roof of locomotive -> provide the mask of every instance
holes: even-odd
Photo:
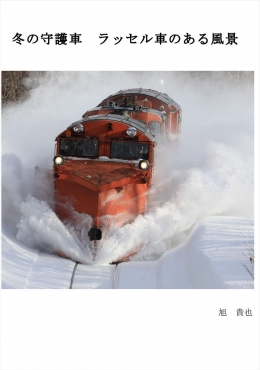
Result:
[[[91,122],[102,120],[112,121],[122,123],[126,125],[135,127],[137,130],[145,135],[152,141],[154,141],[154,138],[149,131],[147,126],[146,125],[146,124],[141,121],[128,117],[128,118],[114,114],[101,114],[99,115],[86,117],[82,119],[71,124],[68,128],[69,129],[75,125],[76,124],[80,123],[82,124],[88,121],[93,121]]]
[[[150,89],[136,88],[132,88],[134,89],[121,90],[111,95],[110,95],[99,104],[100,105],[106,100],[110,98],[112,98],[118,95],[119,95],[140,94],[150,96],[159,100],[167,104],[168,106],[172,105],[177,109],[181,109],[181,106],[177,103],[165,93],[162,93],[155,90]]]

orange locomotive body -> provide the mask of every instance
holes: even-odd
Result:
[[[112,222],[119,226],[132,221],[137,215],[145,213],[147,189],[151,186],[154,167],[154,151],[156,144],[156,139],[159,135],[167,140],[172,140],[179,136],[181,122],[181,107],[167,95],[153,90],[137,89],[122,90],[104,100],[96,107],[85,113],[82,119],[72,124],[56,138],[57,143],[53,169],[55,192],[55,213],[63,220],[70,218],[72,206],[77,212],[89,214],[93,219],[93,224],[88,233],[90,240],[101,240],[103,231]]]

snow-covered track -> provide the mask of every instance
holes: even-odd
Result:
[[[70,289],[72,289],[73,285],[74,278],[77,266],[78,266],[79,262],[75,262],[75,264],[72,275],[70,285]]]
[[[253,219],[249,218],[225,217],[210,217],[199,224],[190,237],[181,245],[170,250],[157,260],[153,261],[133,261],[121,263],[117,265],[87,265],[75,262],[37,249],[29,248],[17,241],[14,237],[3,233],[2,240],[2,288],[32,288],[99,289],[130,289],[134,288],[141,289],[168,288],[175,289],[194,288],[198,289],[253,288],[253,280],[244,267],[243,262],[250,270],[254,267],[245,253],[254,244]]]

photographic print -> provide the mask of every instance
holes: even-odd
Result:
[[[254,72],[195,72],[137,72],[3,72],[2,113],[3,122],[2,193],[2,218],[4,235],[2,254],[2,283],[4,288],[101,288],[246,289],[254,287],[254,171],[253,167],[254,139]]]

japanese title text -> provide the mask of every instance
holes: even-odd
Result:
[[[175,44],[181,43],[191,45],[197,42],[201,44],[201,45],[205,45],[209,43],[214,44],[237,45],[237,37],[235,33],[228,33],[226,37],[221,34],[223,33],[214,33],[208,37],[206,33],[199,34],[197,37],[188,33],[184,35],[174,34],[168,35],[163,33],[159,33],[154,35],[149,35],[147,34],[140,36],[130,33],[126,36],[116,36],[111,37],[113,45],[117,45],[122,42],[127,42],[131,44],[146,44],[152,42],[161,45],[166,43]],[[99,37],[101,42],[100,41],[100,46],[106,42],[110,42],[108,33],[100,33]]]
[[[101,46],[105,43],[115,45],[126,43],[131,44],[142,44],[155,43],[161,45],[168,43],[171,44],[179,44],[190,45],[197,43],[204,45],[208,44],[213,45],[219,44],[220,45],[238,45],[237,41],[238,37],[235,33],[227,33],[227,35],[222,35],[222,33],[213,33],[210,35],[203,33],[196,36],[188,33],[184,34],[185,35],[173,34],[169,35],[165,33],[160,33],[153,35],[144,34],[140,36],[130,33],[125,36],[114,35],[111,37],[106,33],[99,33],[99,42]],[[82,43],[81,38],[82,34],[76,33],[71,34],[63,33],[44,33],[40,35],[32,34],[24,36],[20,33],[17,32],[11,40],[15,43],[21,45],[25,42],[32,44],[39,42],[45,43],[47,45],[65,45],[72,44],[76,45]]]

